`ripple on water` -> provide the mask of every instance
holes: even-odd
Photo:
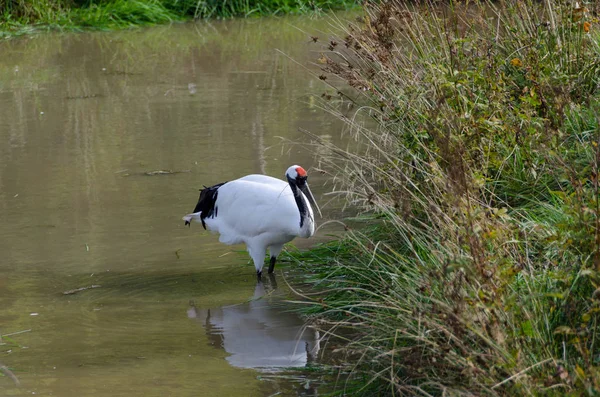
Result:
[[[87,289],[72,295],[62,296],[63,301],[75,303],[80,313],[72,320],[79,325],[97,329],[102,332],[119,333],[130,333],[132,329],[143,327],[142,335],[152,331],[154,324],[160,324],[164,321],[173,321],[186,318],[185,312],[190,300],[215,301],[220,302],[222,294],[230,294],[230,300],[237,302],[246,298],[245,291],[250,291],[251,286],[247,285],[247,279],[253,279],[246,275],[245,267],[229,268],[224,267],[210,271],[193,272],[148,271],[144,272],[107,272],[94,277],[92,282],[87,278],[82,278],[78,281],[73,280],[73,285],[99,285],[99,288]],[[155,330],[162,335],[166,333],[178,333],[178,328],[163,325]],[[209,283],[201,280],[213,280]]]

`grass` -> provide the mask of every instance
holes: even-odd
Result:
[[[594,395],[600,392],[600,356],[598,324],[600,320],[600,217],[598,170],[600,162],[599,102],[600,52],[595,12],[564,1],[507,0],[499,2],[471,2],[466,6],[452,3],[442,7],[429,3],[396,2],[366,3],[365,16],[346,28],[347,35],[324,48],[318,60],[324,70],[321,79],[330,84],[323,106],[346,123],[355,143],[351,151],[314,138],[330,155],[319,166],[335,175],[339,192],[354,206],[374,217],[369,228],[305,253],[290,252],[314,288],[302,310],[333,333],[359,335],[345,348],[354,363],[360,395]],[[348,115],[349,106],[359,109]]]
[[[12,37],[17,35],[52,29],[69,30],[96,29],[110,29],[159,24],[190,19],[211,18],[225,18],[290,14],[300,14],[349,8],[357,4],[352,0],[237,0],[227,1],[205,0],[0,0],[0,37]]]

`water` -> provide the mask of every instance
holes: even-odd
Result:
[[[328,20],[304,17],[180,24],[139,30],[74,34],[43,34],[0,43],[0,330],[1,338],[0,359],[20,379],[20,388],[8,377],[0,377],[0,395],[109,396],[256,396],[292,393],[292,387],[262,380],[261,371],[290,364],[304,366],[318,349],[313,330],[306,330],[298,317],[281,311],[281,301],[286,295],[282,274],[278,273],[279,287],[271,279],[257,286],[253,265],[241,247],[224,246],[197,224],[185,228],[180,217],[194,209],[199,188],[255,172],[281,177],[290,164],[300,164],[309,171],[311,186],[319,202],[323,203],[325,177],[314,171],[314,149],[285,143],[308,140],[300,128],[337,142],[342,125],[317,107],[317,98],[327,88],[307,70],[319,55],[320,45],[312,43],[308,34],[330,29]],[[99,285],[67,295],[63,292]],[[326,219],[336,216],[323,207]],[[253,300],[268,292],[269,299]]]

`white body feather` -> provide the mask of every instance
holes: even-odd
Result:
[[[298,193],[308,209],[301,228],[301,215],[289,183],[275,178],[263,175],[249,175],[233,181],[228,182],[218,188],[213,217],[203,218],[207,229],[220,234],[219,241],[226,244],[246,244],[250,255],[254,262],[257,272],[261,273],[267,248],[269,249],[271,257],[276,257],[281,251],[284,244],[292,240],[297,236],[307,238],[314,234],[315,226],[313,211],[307,198],[302,192]],[[200,212],[184,216],[185,221],[194,220],[201,223]]]

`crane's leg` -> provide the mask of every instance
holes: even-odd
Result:
[[[274,245],[269,247],[270,255],[270,264],[268,270],[269,274],[273,273],[277,257],[280,253],[282,251],[283,245]]]
[[[258,247],[254,246],[252,247],[248,246],[248,251],[254,262],[257,276],[260,280],[262,273],[262,269],[264,264],[264,260],[266,252],[266,247]]]
[[[271,288],[272,290],[276,290],[278,287],[275,275],[273,273],[269,273],[268,275],[270,283]]]
[[[271,274],[274,272],[275,262],[276,264],[276,258],[275,256],[271,256],[270,261],[269,267],[268,269],[268,273]]]

